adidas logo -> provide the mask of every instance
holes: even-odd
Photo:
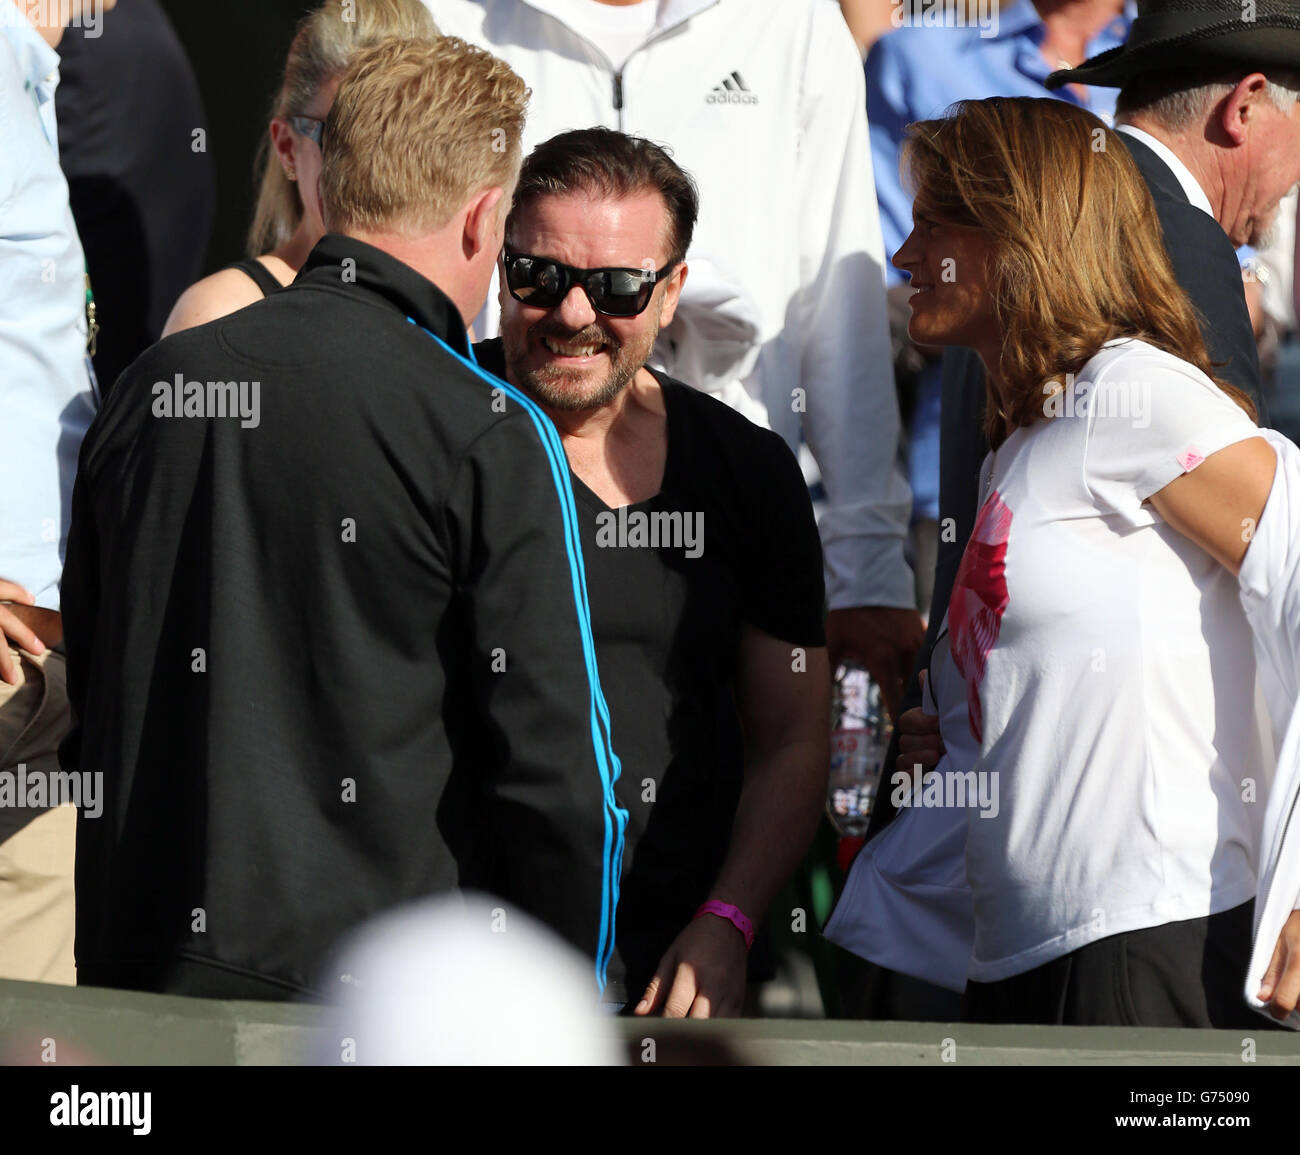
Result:
[[[709,92],[705,98],[707,104],[758,104],[758,97],[751,92],[738,71],[733,71]]]

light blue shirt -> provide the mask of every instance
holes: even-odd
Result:
[[[54,95],[58,80],[59,57],[20,13],[18,19],[0,20],[0,412],[5,441],[0,457],[0,577],[24,585],[44,608],[59,609],[59,582],[69,526],[72,490],[80,444],[95,410],[93,377],[86,354],[85,261],[69,205],[68,186],[58,164]]]

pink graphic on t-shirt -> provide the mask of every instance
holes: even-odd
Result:
[[[977,742],[982,742],[982,714],[979,689],[985,673],[987,656],[997,641],[1002,617],[1009,600],[1005,574],[1005,561],[1013,514],[995,489],[980,511],[954,582],[949,611],[949,626],[952,658],[968,686],[968,711],[971,733]]]
[[[1194,444],[1175,456],[1184,472],[1190,472],[1206,459],[1200,452]]]

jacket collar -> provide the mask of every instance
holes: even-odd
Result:
[[[1159,139],[1131,125],[1124,124],[1117,127],[1117,132],[1144,145],[1162,161],[1172,174],[1184,199],[1213,218],[1214,212],[1207,195],[1195,177],[1178,155]]]
[[[347,289],[357,289],[374,295],[422,327],[434,333],[463,356],[469,352],[467,328],[455,304],[434,283],[400,260],[364,242],[342,234],[328,234],[313,248],[294,283],[338,286],[341,282]]]

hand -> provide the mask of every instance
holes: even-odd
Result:
[[[24,650],[34,655],[41,655],[47,648],[29,626],[2,603],[9,602],[30,606],[35,602],[34,596],[18,584],[0,578],[0,680],[12,685],[19,684],[19,670],[10,653],[11,646]]]
[[[706,914],[690,922],[677,937],[663,957],[655,974],[634,1011],[635,1015],[651,1015],[662,1008],[662,1016],[668,1018],[738,1017],[743,1009],[748,953],[743,935],[729,920]]]
[[[1274,1019],[1285,1020],[1295,1008],[1300,992],[1300,911],[1293,911],[1280,933],[1272,958],[1257,995],[1260,1000],[1270,1004],[1269,1012]]]
[[[911,774],[915,765],[919,764],[926,769],[934,768],[946,751],[940,732],[938,715],[926,714],[923,709],[918,707],[907,711],[899,718],[897,726],[900,753],[896,761],[896,769]]]
[[[885,705],[892,719],[896,719],[916,657],[924,641],[925,629],[920,616],[915,610],[889,607],[856,607],[829,611],[826,622],[828,653],[832,673],[845,659],[855,659],[863,663],[880,688]]]

